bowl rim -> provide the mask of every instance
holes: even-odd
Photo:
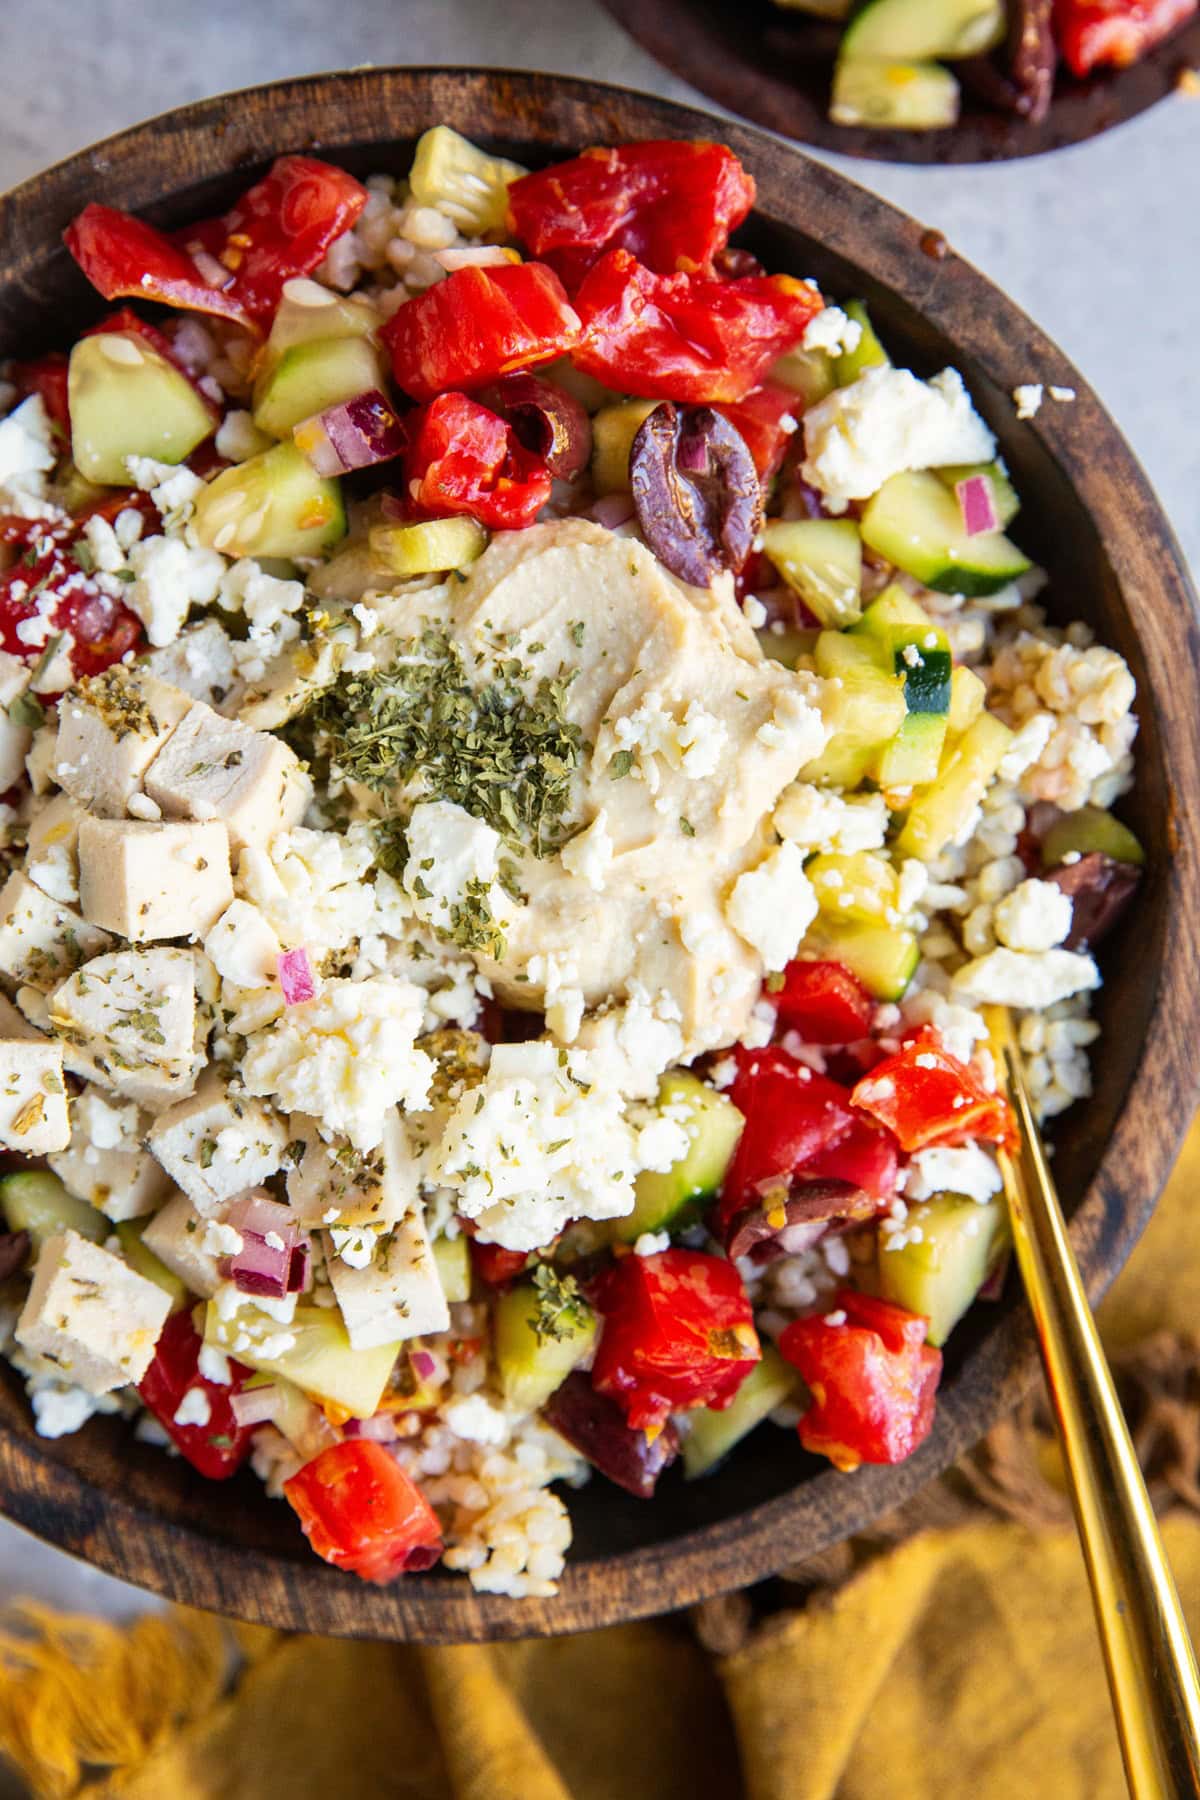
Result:
[[[1128,445],[1081,375],[1009,298],[953,251],[935,261],[921,248],[922,225],[794,146],[755,127],[613,85],[526,71],[430,66],[343,71],[263,84],[171,110],[69,157],[0,198],[0,237],[9,266],[32,281],[53,237],[100,173],[117,181],[121,203],[141,210],[295,147],[330,154],[399,142],[388,101],[427,104],[427,119],[472,127],[472,108],[479,135],[549,145],[596,141],[609,113],[642,135],[718,136],[752,167],[759,184],[758,215],[805,231],[887,288],[1007,394],[1035,368],[1041,381],[1076,388],[1076,405],[1045,408],[1031,426],[1091,516],[1138,635],[1162,749],[1173,857],[1164,871],[1164,968],[1181,978],[1157,981],[1146,1037],[1095,1176],[1072,1217],[1072,1233],[1092,1300],[1104,1292],[1146,1224],[1200,1094],[1200,983],[1190,980],[1200,933],[1200,805],[1185,803],[1183,785],[1200,762],[1200,608],[1168,523]],[[761,1578],[867,1525],[947,1467],[1025,1392],[1036,1373],[1036,1344],[1024,1307],[1017,1307],[972,1355],[973,1397],[959,1381],[945,1394],[935,1434],[915,1457],[893,1469],[864,1469],[848,1480],[830,1469],[741,1514],[646,1547],[567,1564],[555,1599],[519,1599],[476,1593],[465,1579],[410,1577],[389,1588],[370,1588],[316,1561],[300,1566],[241,1548],[95,1484],[55,1456],[48,1442],[0,1424],[0,1497],[10,1519],[108,1572],[182,1602],[293,1629],[387,1639],[462,1641],[561,1633],[659,1613]],[[185,180],[164,180],[164,142]]]

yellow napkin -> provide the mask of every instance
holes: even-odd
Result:
[[[699,1800],[876,1800],[883,1793],[919,1800],[969,1793],[973,1799],[1117,1800],[1125,1792],[1085,1582],[1073,1533],[995,1521],[982,1511],[954,1529],[922,1532],[870,1562],[843,1586],[764,1623],[724,1660],[708,1656],[683,1617],[546,1642],[422,1649],[284,1636],[189,1613],[142,1620],[126,1631],[28,1608],[0,1636],[0,1745],[41,1799],[86,1792],[96,1800],[290,1800]],[[1195,1129],[1147,1236],[1101,1312],[1108,1342],[1121,1350],[1152,1332],[1193,1333],[1200,1290],[1200,1129]],[[1194,1632],[1200,1628],[1200,1517],[1180,1509],[1166,1522],[1166,1542]],[[1184,1445],[1200,1445],[1200,1396],[1180,1399],[1176,1423]],[[232,1648],[242,1660],[231,1688],[224,1672]],[[1178,1491],[1196,1492],[1196,1468]]]

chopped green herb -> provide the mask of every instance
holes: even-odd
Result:
[[[690,838],[694,838],[696,834],[695,829],[691,822],[686,817],[680,817],[679,822],[679,826],[682,834]]]
[[[586,1321],[586,1306],[577,1281],[571,1275],[560,1275],[549,1263],[542,1263],[534,1270],[533,1281],[537,1294],[537,1313],[531,1323],[537,1342],[561,1340],[580,1328]]]
[[[634,752],[628,749],[623,749],[616,752],[610,760],[608,771],[610,780],[620,780],[629,775],[634,763]]]

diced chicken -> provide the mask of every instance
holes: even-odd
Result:
[[[155,760],[146,777],[146,790],[167,817],[222,821],[227,827],[234,848],[266,844],[274,835],[299,823],[311,796],[311,783],[294,753],[279,739],[224,718],[203,703],[194,703],[170,742]]]
[[[206,1299],[212,1296],[221,1282],[218,1252],[205,1248],[205,1221],[198,1214],[185,1193],[179,1192],[174,1195],[149,1222],[142,1234],[142,1241],[190,1291]]]
[[[33,1156],[64,1149],[71,1138],[61,1047],[41,1039],[7,1037],[0,1040],[0,1145]]]
[[[42,1040],[44,1034],[5,996],[0,993],[0,1039],[17,1039],[36,1042]]]
[[[203,936],[233,898],[228,833],[221,823],[155,823],[86,817],[79,829],[80,905],[86,920],[134,941]]]
[[[41,1248],[27,1300],[16,1327],[16,1339],[26,1350],[54,1362],[69,1379],[95,1395],[138,1381],[145,1374],[172,1303],[165,1290],[132,1270],[121,1258],[70,1231],[49,1238]]]
[[[72,905],[78,898],[78,830],[85,811],[72,796],[60,792],[37,810],[29,821],[25,872],[31,881],[53,898]]]
[[[106,933],[87,924],[78,912],[47,894],[20,871],[14,871],[0,892],[0,973],[17,983],[49,992],[83,962],[104,950],[112,941]]]
[[[202,1216],[212,1217],[232,1198],[265,1181],[281,1167],[288,1138],[283,1122],[260,1102],[229,1086],[214,1074],[204,1079],[193,1096],[159,1115],[148,1132],[148,1147]]]
[[[0,711],[0,792],[5,792],[23,778],[25,771],[25,759],[32,744],[33,734],[31,728],[16,723]]]
[[[49,1014],[52,1027],[62,1037],[66,1067],[155,1112],[192,1092],[195,1075],[195,965],[190,951],[161,947],[116,952],[94,958],[50,995]]]
[[[321,1138],[315,1121],[302,1115],[292,1114],[289,1124],[291,1166],[287,1176],[287,1195],[300,1223],[309,1228],[322,1225],[357,1226],[398,1223],[416,1205],[419,1171],[401,1115],[393,1109],[389,1114],[382,1143],[374,1152],[360,1152],[347,1143],[329,1145]]]
[[[116,665],[102,675],[80,683],[61,705],[54,777],[60,786],[94,814],[113,818],[124,816],[130,797],[141,790],[145,773],[192,704],[188,695],[145,672]]]
[[[362,1350],[397,1340],[445,1330],[449,1324],[449,1312],[420,1208],[415,1208],[383,1239],[371,1263],[363,1268],[351,1267],[327,1245],[327,1269],[353,1349]]]

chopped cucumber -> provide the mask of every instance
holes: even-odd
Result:
[[[812,656],[818,634],[816,630],[775,622],[757,631],[756,636],[765,656],[792,669],[797,667],[802,656]]]
[[[848,519],[788,521],[770,520],[762,533],[764,551],[788,584],[823,625],[837,628],[851,624],[861,616],[862,543],[856,522]]]
[[[909,713],[949,713],[952,661],[947,634],[933,622],[923,608],[898,586],[893,585],[868,607],[853,635],[877,640],[888,648],[894,672],[903,683],[906,707]]]
[[[362,296],[342,297],[308,278],[296,278],[286,283],[258,367],[258,382],[262,382],[288,351],[298,346],[333,339],[369,338],[379,329],[380,317],[373,305]]]
[[[768,378],[794,391],[800,396],[805,410],[828,396],[836,386],[833,359],[822,350],[806,351],[797,348],[784,353],[771,367]]]
[[[434,1239],[432,1247],[437,1272],[447,1303],[454,1304],[469,1300],[471,1289],[471,1269],[468,1240],[464,1232],[455,1238],[440,1236]]]
[[[936,591],[982,597],[997,591],[1031,568],[1029,560],[1001,531],[967,537],[956,498],[938,477],[928,472],[907,472],[891,477],[866,506],[860,523],[864,542],[895,565]]]
[[[688,1429],[682,1443],[682,1457],[686,1479],[694,1479],[709,1472],[777,1407],[793,1396],[799,1384],[798,1372],[769,1344],[763,1343],[761,1359],[743,1380],[729,1406],[722,1410],[705,1407],[695,1409],[688,1414]]]
[[[142,1234],[149,1221],[148,1217],[119,1222],[115,1228],[124,1259],[133,1270],[158,1286],[171,1298],[171,1312],[178,1312],[188,1303],[188,1290],[181,1278],[168,1268],[142,1240]]]
[[[102,1242],[112,1229],[107,1219],[87,1202],[72,1195],[57,1176],[44,1169],[20,1170],[0,1177],[0,1207],[10,1231],[29,1231],[35,1252],[48,1238],[70,1229],[93,1242]]]
[[[590,1352],[599,1330],[595,1311],[581,1298],[572,1299],[554,1318],[552,1331],[537,1329],[543,1313],[543,1297],[532,1280],[522,1280],[500,1296],[494,1307],[494,1347],[501,1390],[507,1405],[525,1411],[536,1411]]]
[[[1072,851],[1080,856],[1098,851],[1119,862],[1142,866],[1145,862],[1145,852],[1135,835],[1108,811],[1091,806],[1085,806],[1060,818],[1048,830],[1042,840],[1042,860],[1045,867],[1058,866]]]
[[[915,799],[895,846],[898,855],[929,861],[960,835],[967,827],[1013,738],[1011,730],[985,710],[947,751],[935,783]]]
[[[231,1320],[223,1320],[214,1302],[206,1306],[203,1338],[253,1369],[287,1378],[311,1396],[351,1417],[370,1418],[378,1409],[401,1344],[394,1342],[362,1350],[353,1349],[338,1312],[313,1305],[299,1305],[290,1323],[283,1327],[251,1304],[240,1308]],[[273,1357],[255,1347],[255,1336],[267,1344],[284,1331],[294,1337],[294,1345]],[[251,1339],[249,1347],[240,1342],[243,1332]]]
[[[213,410],[181,370],[135,333],[97,333],[80,339],[70,354],[68,389],[73,459],[80,474],[94,483],[129,485],[128,457],[148,457],[167,464],[180,464],[215,428],[217,421]]]
[[[345,535],[346,517],[338,483],[319,477],[306,457],[290,443],[283,443],[223,472],[208,484],[197,498],[193,526],[198,542],[230,556],[300,557],[319,555]]]
[[[385,378],[380,354],[365,337],[331,337],[298,344],[287,350],[273,367],[256,383],[253,406],[254,423],[264,432],[281,440],[288,437],[294,426],[332,406],[382,386]]]
[[[863,0],[842,38],[841,53],[844,58],[876,58],[910,60],[968,58],[986,54],[1003,42],[1007,29],[1006,10],[1003,0]]]
[[[986,697],[986,683],[973,670],[961,665],[952,669],[951,682],[950,706],[947,724],[949,734],[956,736],[962,735],[982,712]]]
[[[472,237],[506,229],[508,184],[528,171],[518,164],[487,153],[447,126],[438,125],[425,131],[418,142],[408,180],[412,195],[422,205],[436,207],[453,221],[462,233]]]
[[[860,326],[860,338],[854,349],[841,352],[833,362],[834,383],[840,388],[852,385],[869,367],[890,366],[890,360],[871,322],[866,304],[860,300],[850,300],[844,308],[846,315]]]
[[[866,675],[874,678],[882,691],[893,693],[903,702],[902,688],[894,676],[893,659],[887,646],[876,636],[852,631],[846,633],[830,628],[821,630],[814,648],[814,658],[818,673],[829,680],[844,679],[848,676]]]
[[[979,1289],[1011,1241],[1004,1198],[997,1196],[984,1203],[954,1193],[942,1193],[909,1208],[907,1225],[919,1227],[922,1236],[892,1251],[881,1241],[878,1253],[878,1279],[880,1296],[930,1320],[927,1341],[936,1347],[944,1344],[952,1329],[974,1301]]]
[[[1000,528],[1004,529],[1020,511],[1020,502],[1003,462],[998,459],[992,462],[969,465],[947,465],[932,471],[953,492],[961,481],[978,476],[985,477],[989,482]]]
[[[909,712],[899,732],[881,751],[869,770],[881,789],[909,788],[927,784],[936,779],[947,735],[948,717],[945,712],[916,710]]]
[[[597,496],[630,491],[630,457],[633,440],[640,426],[660,402],[652,400],[631,400],[602,408],[592,419],[593,442],[591,468],[593,483]]]
[[[819,853],[806,864],[805,873],[814,890],[822,912],[835,920],[881,922],[895,909],[897,898],[897,876],[887,857],[868,851],[847,853]]]
[[[842,56],[836,64],[829,115],[834,124],[883,129],[911,130],[936,129],[956,125],[959,116],[960,90],[956,76],[936,63]]]
[[[480,556],[488,543],[488,534],[475,520],[463,515],[405,525],[376,525],[369,532],[370,552],[394,575],[405,578],[463,568]]]
[[[843,963],[878,1000],[891,1001],[900,999],[908,987],[919,961],[919,946],[915,933],[892,926],[837,922],[823,917],[806,940],[805,950]]]
[[[645,1170],[636,1177],[634,1207],[630,1214],[613,1222],[617,1238],[633,1243],[641,1234],[682,1228],[698,1219],[718,1190],[743,1129],[744,1117],[731,1101],[690,1074],[676,1070],[662,1077],[657,1101],[660,1111],[677,1107],[687,1115],[680,1120],[689,1140],[688,1152],[666,1172]]]
[[[902,685],[884,665],[883,646],[834,631],[820,632],[813,654],[818,672],[828,680],[821,697],[822,714],[832,733],[825,749],[802,770],[803,780],[850,788],[860,784],[878,750],[900,730],[907,716]]]

